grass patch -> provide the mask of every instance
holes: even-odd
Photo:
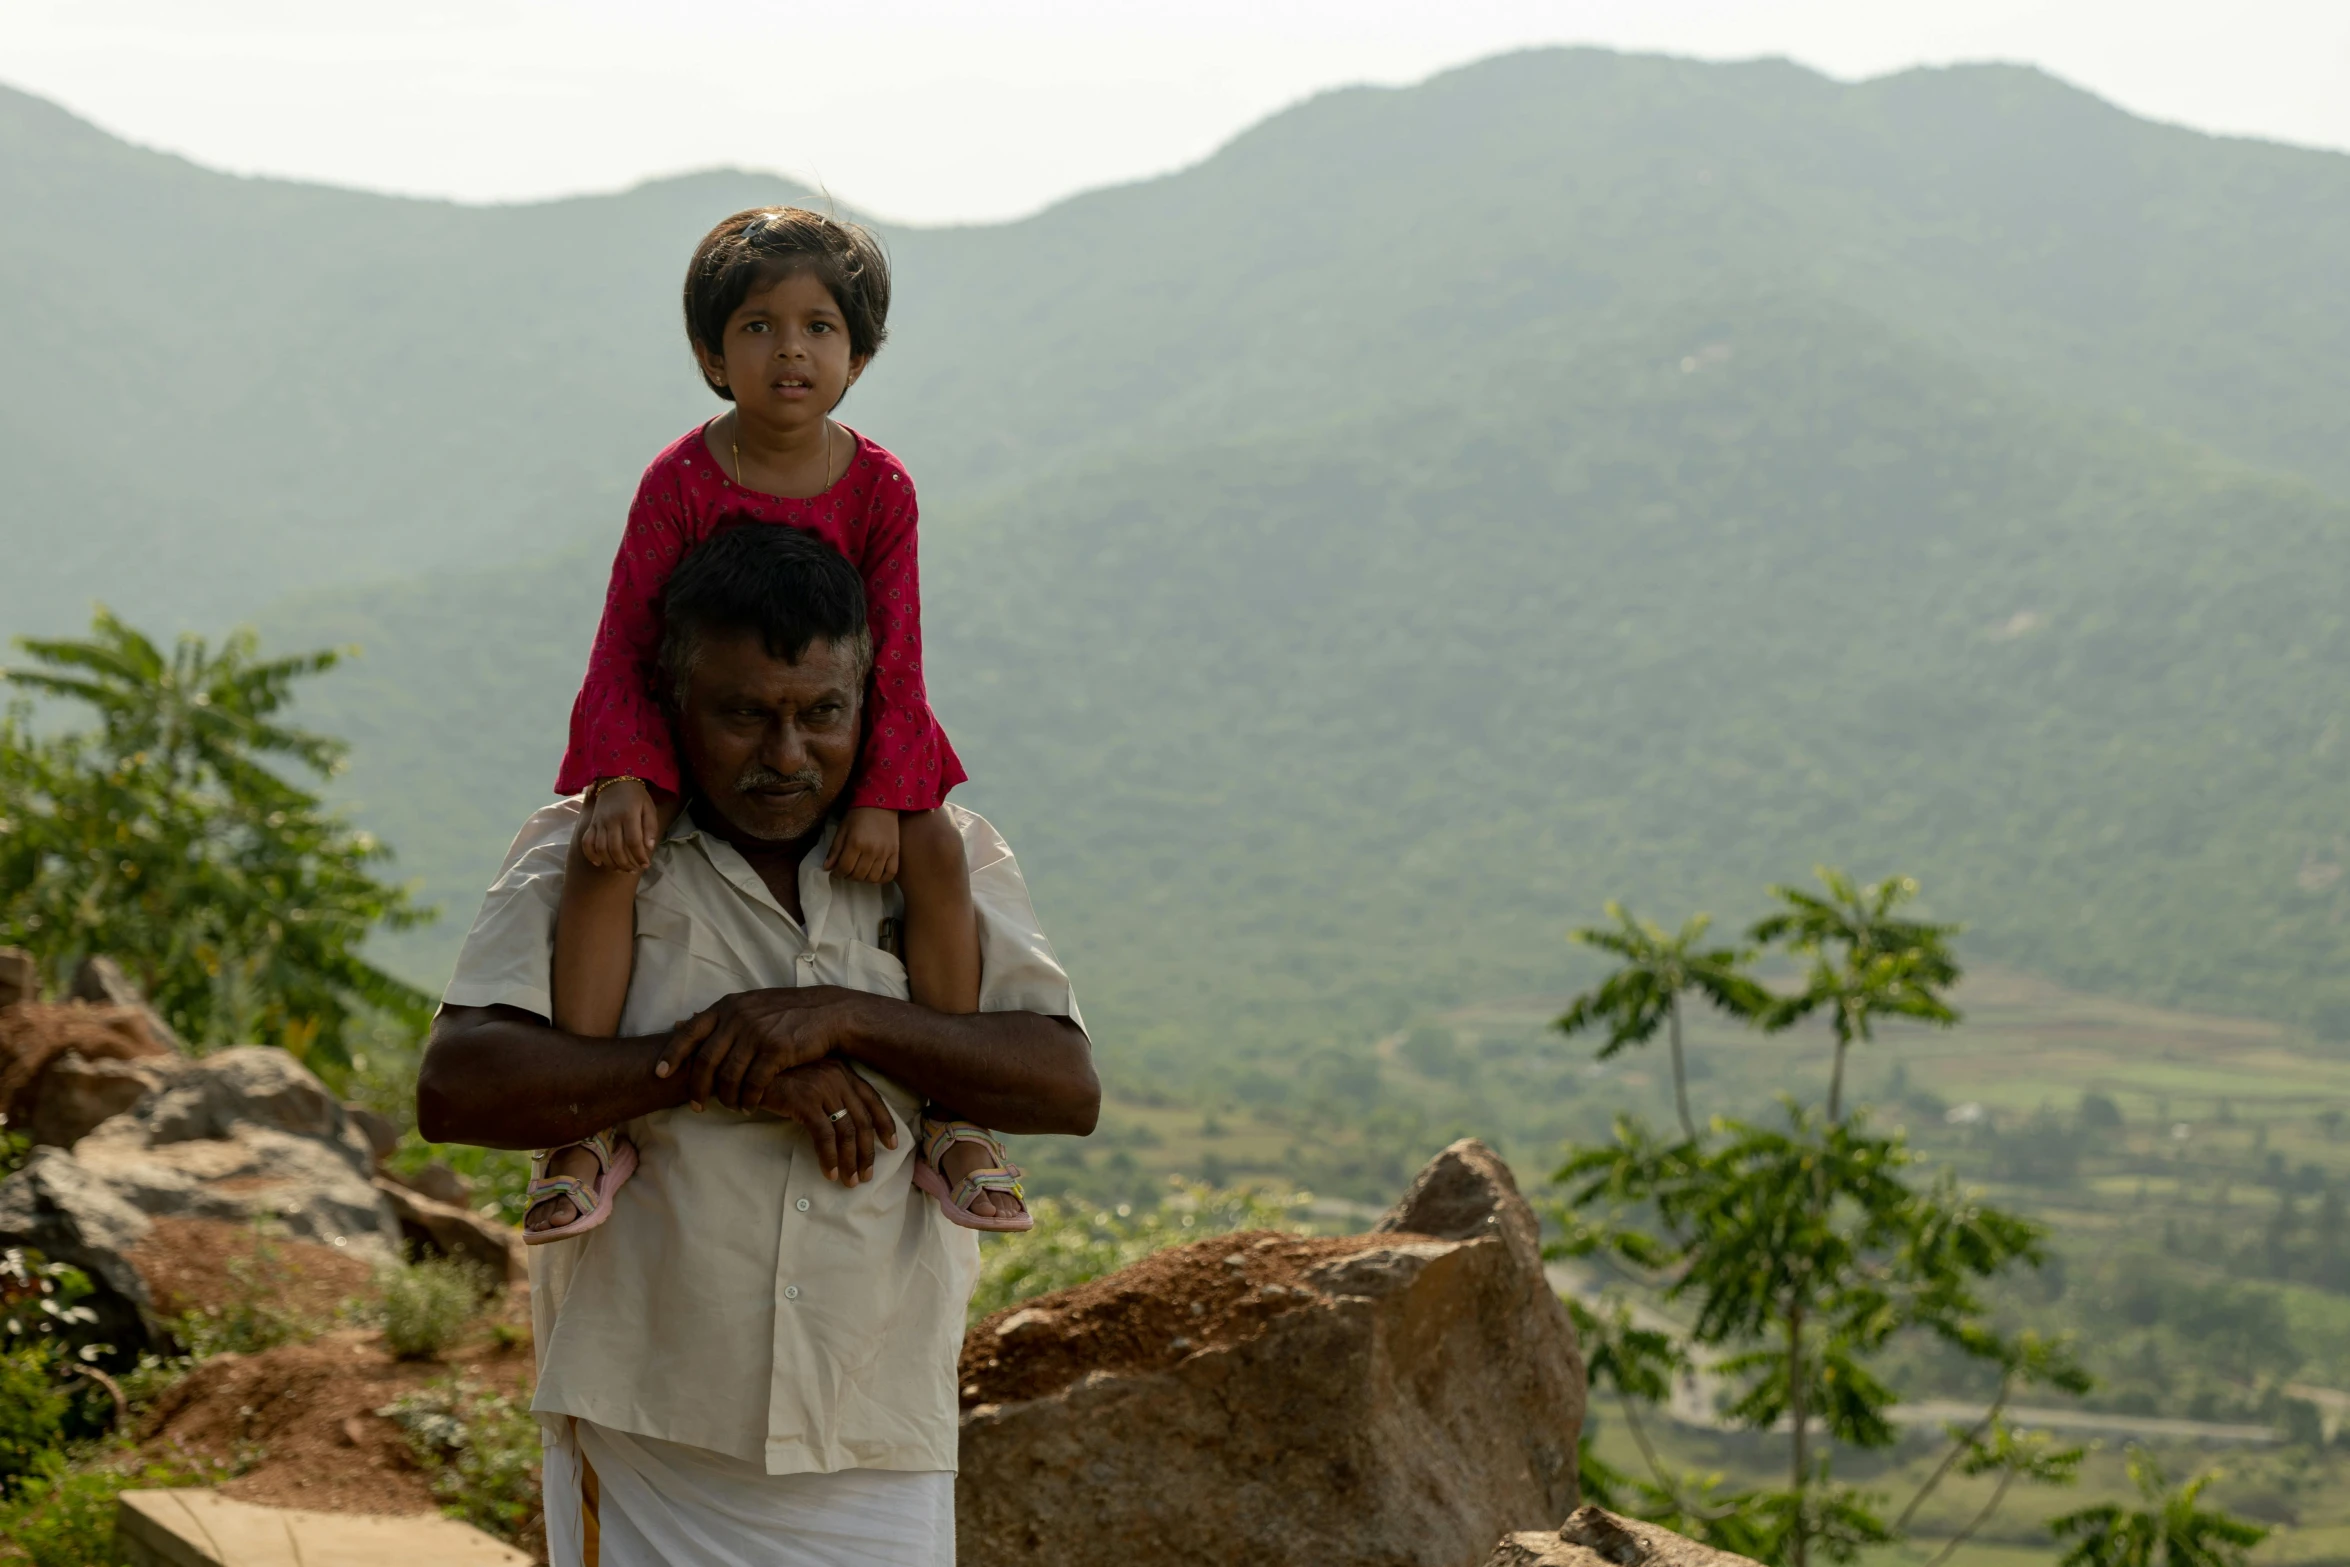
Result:
[[[434,1359],[455,1340],[478,1314],[491,1283],[483,1269],[471,1262],[449,1258],[428,1258],[403,1267],[386,1269],[380,1276],[382,1332],[388,1346],[399,1359]]]
[[[512,1400],[463,1380],[451,1379],[407,1395],[376,1411],[401,1426],[446,1515],[514,1544],[523,1544],[535,1529],[539,1512],[540,1435],[535,1420]]]
[[[24,1478],[0,1509],[0,1562],[23,1562],[35,1567],[118,1567],[129,1560],[116,1541],[117,1499],[125,1490],[170,1488],[214,1484],[226,1474],[142,1460],[117,1447],[99,1450],[73,1463],[54,1451],[40,1472]]]
[[[1247,1229],[1300,1230],[1297,1215],[1309,1198],[1304,1193],[1270,1197],[1251,1190],[1221,1189],[1195,1183],[1178,1183],[1158,1207],[1138,1212],[1130,1205],[1101,1206],[1076,1198],[1037,1198],[1031,1205],[1036,1222],[1030,1231],[989,1237],[984,1246],[980,1281],[967,1318],[974,1323],[995,1310],[1111,1273],[1161,1249],[1218,1234]]]

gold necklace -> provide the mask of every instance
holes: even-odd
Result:
[[[833,481],[829,457],[829,440],[830,426],[829,421],[822,428],[821,437],[824,446],[823,459],[823,480],[817,493],[821,494],[830,488]],[[739,433],[729,436],[734,468],[733,478],[738,487],[749,489],[743,477],[744,470],[739,447]]]

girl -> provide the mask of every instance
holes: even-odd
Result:
[[[912,1000],[940,1011],[976,1011],[981,980],[978,929],[959,832],[939,807],[965,773],[927,706],[921,667],[914,486],[894,456],[828,417],[884,342],[890,287],[886,258],[868,231],[799,208],[741,211],[713,228],[695,251],[683,292],[687,331],[706,384],[734,407],[664,450],[646,470],[628,520],[555,789],[586,794],[587,810],[573,845],[559,912],[553,979],[554,1024],[574,1034],[606,1038],[618,1030],[631,968],[636,883],[680,807],[681,780],[668,725],[649,681],[658,640],[656,605],[669,572],[694,545],[725,525],[769,523],[811,530],[840,550],[863,575],[875,652],[861,762],[825,868],[834,874],[899,886],[904,902],[903,954]],[[989,1133],[933,1105],[923,1116],[916,1178],[956,1223],[980,1229],[1028,1229],[1018,1177]],[[635,1169],[635,1149],[614,1132],[550,1153],[533,1184],[525,1238],[535,1244],[591,1230],[609,1216],[611,1196]]]

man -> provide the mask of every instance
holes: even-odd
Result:
[[[666,593],[662,675],[693,796],[639,884],[633,979],[618,1039],[569,1037],[548,1023],[553,924],[579,802],[542,809],[523,829],[464,946],[419,1074],[419,1126],[426,1138],[509,1148],[555,1147],[625,1123],[642,1161],[600,1230],[533,1249],[532,1274],[550,1551],[558,1567],[952,1562],[958,1348],[978,1247],[911,1185],[912,1124],[927,1099],[1009,1132],[1087,1134],[1100,1097],[1079,1013],[1007,847],[983,819],[957,808],[982,928],[982,1011],[949,1017],[910,1005],[902,965],[884,949],[894,890],[830,877],[821,869],[855,754],[871,647],[856,572],[824,543],[788,527],[748,524],[714,537],[679,566]]]

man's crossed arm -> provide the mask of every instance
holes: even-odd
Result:
[[[595,1040],[564,1034],[533,1014],[512,1007],[444,1007],[435,1020],[418,1080],[418,1129],[428,1139],[517,1149],[561,1146],[651,1111],[710,1103],[785,1116],[808,1128],[824,1173],[854,1184],[870,1173],[874,1141],[895,1147],[894,1122],[878,1095],[844,1063],[859,1060],[911,1090],[1000,1131],[1086,1135],[1098,1117],[1099,1091],[1085,1034],[1067,1019],[1020,1012],[941,1014],[908,1003],[834,987],[749,991],[728,997],[666,1035]]]

